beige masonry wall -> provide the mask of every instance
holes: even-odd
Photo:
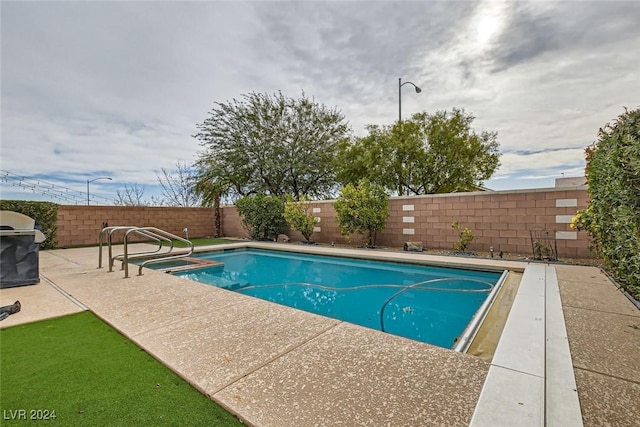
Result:
[[[110,226],[153,226],[183,237],[183,228],[188,227],[189,237],[197,237],[212,236],[214,232],[214,212],[211,208],[143,207],[61,205],[58,210],[57,227],[57,234],[58,246],[62,248],[76,246],[97,244],[99,232],[105,222]]]
[[[559,188],[507,191],[463,193],[390,198],[390,217],[384,230],[378,234],[377,245],[401,247],[406,241],[419,241],[429,248],[452,249],[459,232],[450,227],[457,220],[462,228],[469,227],[478,238],[469,246],[469,250],[486,251],[492,246],[497,254],[501,251],[528,254],[532,253],[530,231],[535,228],[548,230],[551,237],[555,236],[560,258],[590,257],[588,234],[569,229],[570,222],[576,211],[587,207],[588,195],[584,187]],[[190,237],[212,236],[214,232],[214,213],[212,208],[132,207],[110,206],[64,206],[59,206],[57,236],[60,248],[96,244],[99,231],[106,221],[110,226],[121,225],[154,226],[183,237],[183,228],[188,227]],[[312,202],[312,211],[319,219],[312,240],[324,243],[347,243],[346,238],[340,234],[332,201]],[[229,237],[248,237],[234,206],[225,206],[221,208],[223,235]],[[302,240],[302,236],[289,230],[288,234],[295,240]],[[361,236],[352,236],[351,243],[361,244]]]
[[[378,234],[377,244],[385,246],[401,246],[407,241],[419,241],[429,248],[451,249],[458,238],[459,231],[452,229],[451,224],[457,220],[462,228],[469,227],[478,238],[469,246],[469,250],[486,251],[492,246],[497,254],[501,251],[528,254],[532,253],[530,230],[535,228],[547,230],[556,239],[559,256],[567,258],[591,257],[587,232],[577,232],[570,229],[570,222],[576,211],[587,207],[588,195],[584,187],[558,188],[508,191],[463,193],[390,198],[390,215],[385,230]],[[320,220],[311,239],[324,243],[347,243],[346,238],[339,233],[332,201],[312,202],[314,213]],[[247,232],[242,226],[235,207],[227,206],[222,208],[224,236],[248,237]],[[303,240],[299,234],[289,231],[289,235],[296,240]],[[362,241],[359,236],[353,236],[352,243],[358,244]]]
[[[222,235],[228,237],[249,238],[249,234],[247,230],[243,227],[240,217],[235,206],[231,205],[227,206],[221,206],[222,230]],[[302,236],[299,237],[302,239]]]

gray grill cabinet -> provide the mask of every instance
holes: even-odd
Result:
[[[46,238],[42,232],[34,228],[36,221],[25,215],[10,211],[0,211],[0,288],[5,288],[35,284],[39,283],[39,244]]]

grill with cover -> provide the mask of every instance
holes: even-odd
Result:
[[[39,283],[39,244],[45,240],[46,236],[39,230],[35,229],[35,220],[25,215],[15,212],[2,210],[0,214],[0,288],[5,288],[35,284]]]

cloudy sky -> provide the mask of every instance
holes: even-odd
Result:
[[[116,190],[135,183],[145,188],[145,197],[157,194],[157,173],[175,168],[176,162],[192,162],[201,148],[192,136],[216,102],[224,102],[253,91],[298,96],[303,91],[325,105],[343,110],[355,135],[363,135],[365,124],[392,124],[398,116],[398,77],[414,82],[423,89],[418,95],[408,86],[403,87],[402,110],[405,117],[419,111],[432,112],[460,107],[475,116],[474,129],[497,131],[502,154],[502,167],[486,185],[496,190],[554,186],[555,177],[582,175],[584,166],[583,149],[597,138],[597,130],[629,108],[640,107],[640,1],[564,1],[274,2],[30,2],[1,1],[1,142],[2,198],[45,199],[66,203],[86,200],[86,179],[111,176],[112,181],[98,180],[91,184],[92,195],[115,199]],[[14,185],[22,175],[26,182],[72,193],[71,200],[54,200]]]

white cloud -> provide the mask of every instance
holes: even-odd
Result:
[[[423,93],[403,92],[403,115],[461,107],[476,116],[475,128],[499,131],[503,165],[492,181],[515,188],[580,171],[584,166],[583,149],[597,138],[597,130],[623,112],[623,107],[637,108],[640,64],[640,2],[514,2],[492,1],[472,2],[2,2],[1,169],[24,175],[39,174],[81,190],[88,177],[98,174],[114,177],[114,182],[96,182],[96,190],[115,194],[115,189],[136,182],[153,189],[159,169],[170,169],[179,161],[193,161],[200,147],[192,136],[215,102],[224,102],[252,91],[272,93],[281,89],[286,96],[298,96],[303,90],[319,102],[342,109],[356,134],[363,134],[366,123],[389,124],[397,119],[397,78],[413,81],[423,89]],[[11,193],[4,185],[2,198]]]

